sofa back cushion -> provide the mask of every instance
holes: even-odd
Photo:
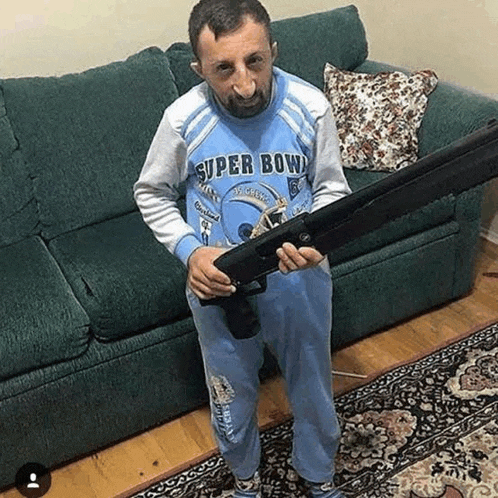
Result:
[[[174,76],[176,86],[180,95],[184,94],[194,86],[202,82],[202,79],[190,68],[190,64],[193,60],[193,53],[191,49],[190,44],[181,42],[176,42],[167,49],[166,51],[170,64],[171,70]]]
[[[132,188],[139,174],[152,139],[164,110],[178,95],[166,55],[159,48],[149,48],[127,59],[81,73],[59,77],[10,79],[3,82],[6,105],[12,127],[33,178],[34,194],[38,203],[42,235],[49,239],[74,229],[132,211],[135,207]]]
[[[6,109],[2,86],[2,82],[0,80],[0,247],[15,243],[36,232],[38,221],[38,217],[30,179],[23,156],[19,149],[19,145],[14,135]]]
[[[466,135],[486,125],[491,119],[498,119],[498,100],[491,97],[447,82],[442,82],[430,96],[427,109],[419,133],[419,155],[422,157],[448,145]]]
[[[368,48],[365,31],[357,9],[354,5],[328,11],[272,22],[272,30],[274,38],[278,43],[279,54],[276,64],[284,70],[296,75],[311,83],[320,89],[324,87],[323,73],[325,65],[328,62],[341,69],[352,70],[365,61],[368,54]]]
[[[279,55],[275,64],[285,70],[300,77],[321,89],[323,88],[323,72],[325,63],[329,62],[341,69],[352,70],[365,61],[368,54],[368,49],[365,31],[357,9],[354,5],[350,5],[325,12],[316,13],[300,17],[279,20],[272,22],[272,30],[275,41],[277,41]],[[201,81],[190,68],[190,63],[194,57],[189,44],[183,43],[174,43],[166,52],[168,56],[180,95],[184,93]]]

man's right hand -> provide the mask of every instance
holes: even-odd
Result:
[[[226,249],[210,247],[200,247],[193,252],[189,258],[188,263],[188,271],[187,284],[197,297],[204,300],[208,300],[217,297],[227,297],[234,293],[236,289],[227,275],[219,270],[213,263],[222,253],[226,252]]]

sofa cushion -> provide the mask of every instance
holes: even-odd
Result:
[[[77,357],[87,351],[89,340],[89,319],[77,301],[62,273],[39,237],[33,237],[12,245],[0,249],[0,314],[2,321],[0,328],[0,378],[4,379],[34,369]]]
[[[180,95],[184,94],[194,86],[202,82],[202,79],[190,68],[190,64],[193,60],[193,53],[189,43],[177,42],[170,46],[166,51],[170,64],[171,70],[174,76],[176,86]]]
[[[5,105],[1,79],[0,82],[0,247],[12,244],[34,234],[37,230],[38,218],[31,180],[23,157],[11,126]]]
[[[323,70],[325,63],[329,61],[338,67],[345,69],[354,69],[366,59],[368,51],[365,31],[356,7],[352,5],[325,12],[317,13],[302,17],[279,20],[272,22],[271,27],[274,38],[278,43],[279,55],[276,64],[284,70],[301,77],[319,88],[323,88]],[[188,43],[175,43],[166,50],[180,95],[184,93],[201,81],[189,67],[193,59],[193,53]]]
[[[35,195],[38,202],[43,236],[50,238],[73,229],[133,211],[135,207],[132,189],[142,167],[149,147],[165,108],[178,96],[166,55],[159,48],[149,48],[127,59],[81,73],[56,77],[8,79],[3,84],[6,105],[12,127],[27,161],[30,173],[34,178]]]
[[[417,133],[426,109],[429,95],[437,85],[437,76],[430,70],[418,71],[410,75],[397,71],[391,72],[385,71],[374,74],[345,71],[327,63],[324,71],[325,93],[331,104],[339,136],[342,160],[345,167],[383,171],[395,171],[412,164],[417,161],[418,147],[418,138]]]
[[[92,332],[101,340],[112,340],[187,316],[189,311],[185,296],[186,271],[184,266],[157,241],[150,230],[143,222],[140,213],[137,212],[59,236],[50,242],[49,248],[61,266],[76,295],[90,317]]]

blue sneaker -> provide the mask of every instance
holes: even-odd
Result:
[[[237,478],[235,480],[235,490],[232,498],[262,498],[261,489],[261,480],[258,472],[251,478],[246,480],[242,480]]]
[[[309,483],[310,488],[309,489],[309,498],[344,498],[344,496],[335,486],[331,481],[327,483]]]

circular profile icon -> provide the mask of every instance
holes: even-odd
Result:
[[[39,463],[27,463],[19,469],[16,475],[15,484],[17,489],[21,495],[27,498],[39,498],[45,495],[51,487],[51,476],[49,470]]]

